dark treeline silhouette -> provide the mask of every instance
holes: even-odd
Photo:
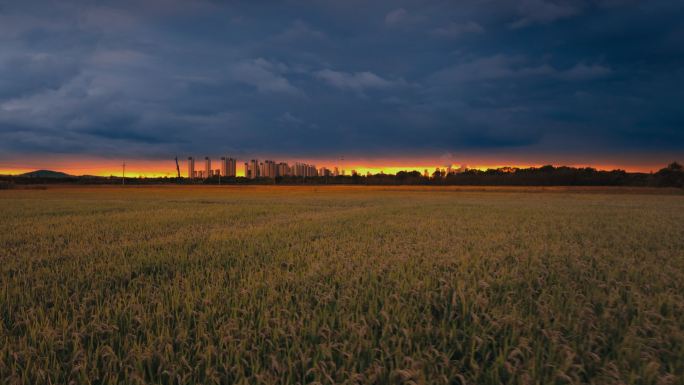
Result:
[[[125,184],[130,185],[165,184],[226,184],[333,185],[467,185],[484,186],[607,186],[684,187],[684,170],[679,163],[674,162],[655,173],[632,173],[622,170],[602,171],[591,168],[582,168],[545,166],[537,168],[512,168],[508,167],[483,171],[473,169],[462,172],[446,174],[441,170],[436,170],[427,177],[416,171],[403,171],[393,174],[358,175],[307,177],[284,176],[273,179],[267,178],[250,179],[242,177],[214,177],[207,179],[196,179],[161,177],[157,178],[125,178]],[[114,176],[108,177],[83,176],[51,177],[18,176],[0,176],[0,188],[10,188],[14,185],[41,184],[81,184],[85,185],[102,184],[123,184],[122,178]]]

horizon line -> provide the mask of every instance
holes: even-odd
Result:
[[[419,171],[421,174],[426,170],[431,173],[437,169],[444,169],[451,167],[457,169],[465,165],[468,170],[476,170],[481,171],[505,169],[503,168],[520,169],[539,168],[545,166],[577,168],[577,169],[590,168],[600,171],[616,171],[620,170],[631,173],[653,173],[676,161],[674,160],[656,168],[650,167],[621,167],[617,165],[606,165],[574,164],[547,162],[520,164],[488,164],[470,166],[466,164],[462,164],[440,165],[436,163],[419,165],[388,165],[384,166],[366,165],[352,165],[336,166],[329,163],[318,165],[306,161],[292,162],[282,161],[289,164],[300,163],[312,164],[318,169],[323,168],[331,169],[338,167],[341,176],[343,170],[348,176],[354,171],[361,175],[374,174],[383,174],[391,175],[401,172]],[[60,172],[77,177],[87,176],[106,177],[114,176],[121,177],[123,171],[120,164],[118,168],[112,167],[58,167],[54,168],[46,167],[17,167],[5,168],[0,161],[0,175],[11,176],[18,176],[28,173],[42,170]],[[163,171],[142,166],[136,167],[136,162],[126,161],[126,178],[150,178],[177,177],[175,166],[167,171]],[[244,177],[244,167],[238,167],[236,177]],[[181,172],[181,177],[186,177],[186,172]],[[150,161],[143,161],[138,164],[150,163]],[[168,161],[157,161],[161,162],[168,163]],[[238,162],[241,166],[244,162]],[[185,171],[187,168],[181,167]],[[89,172],[85,170],[93,170]]]

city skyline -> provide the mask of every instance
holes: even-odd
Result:
[[[679,158],[664,156],[660,162],[641,162],[637,160],[624,163],[559,162],[529,161],[506,162],[505,159],[489,161],[472,157],[458,157],[451,154],[429,158],[419,158],[411,160],[393,159],[307,159],[290,157],[264,156],[223,156],[219,155],[209,156],[215,163],[211,170],[221,170],[221,157],[227,157],[235,162],[235,176],[244,177],[244,162],[254,159],[268,160],[278,159],[277,163],[284,162],[290,164],[302,163],[315,165],[319,169],[323,167],[330,169],[344,169],[348,175],[354,169],[361,175],[383,173],[394,174],[400,171],[418,171],[422,173],[426,168],[431,171],[436,168],[459,167],[465,165],[469,168],[481,170],[509,167],[525,168],[530,167],[540,167],[544,165],[579,167],[590,167],[600,170],[610,170],[621,169],[630,172],[654,172]],[[43,160],[39,158],[30,158],[20,163],[0,163],[0,175],[16,175],[41,169],[45,169],[64,172],[71,175],[120,176],[122,172],[122,163],[126,161],[126,175],[132,177],[175,177],[177,173],[173,157],[164,160],[130,159],[70,158]],[[188,167],[188,156],[179,156],[178,159],[181,176],[186,178]],[[196,170],[205,170],[205,156],[194,156]]]

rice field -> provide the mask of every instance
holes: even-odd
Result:
[[[680,191],[627,189],[509,189],[338,187],[186,187],[51,187],[45,190],[0,190],[0,384],[660,384],[684,384],[684,194]]]

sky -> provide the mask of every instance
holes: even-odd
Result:
[[[381,169],[458,165],[486,166],[559,164],[654,171],[674,160],[684,161],[684,1],[591,0],[307,1],[116,0],[0,1],[0,174],[39,168],[66,170],[78,174],[105,174],[119,170],[123,161],[140,174],[175,174],[173,158],[233,156],[241,162],[251,158],[315,162],[319,165]]]

